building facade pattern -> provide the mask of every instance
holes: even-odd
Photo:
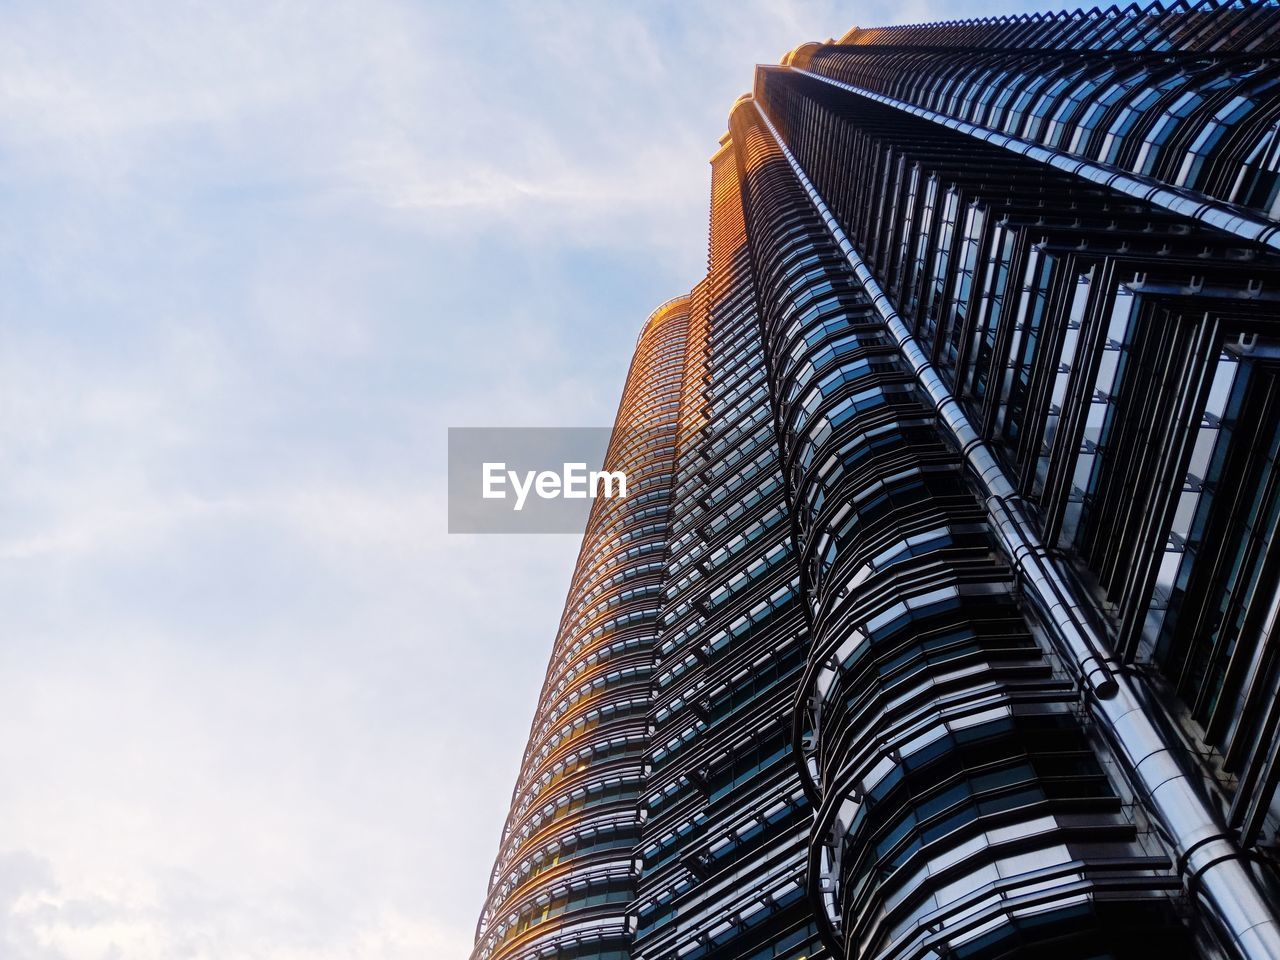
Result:
[[[735,104],[713,166],[708,274],[689,296],[659,309],[642,334],[615,427],[610,462],[648,472],[645,493],[592,512],[501,846],[472,957],[583,957],[650,960],[1158,955],[1280,959],[1280,637],[1280,323],[1280,6],[1199,2],[863,30],[794,49]]]
[[[630,956],[625,912],[635,897],[634,850],[639,841],[653,669],[653,651],[664,575],[677,433],[688,330],[688,298],[679,298],[654,311],[640,336],[605,460],[605,469],[627,472],[628,497],[595,499],[525,753],[477,933],[476,958],[551,956],[619,960]]]

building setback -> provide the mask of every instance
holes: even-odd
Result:
[[[629,497],[594,503],[478,928],[473,960],[816,960],[820,958],[1179,957],[1280,958],[1280,534],[1280,6],[1183,4],[851,31],[838,41],[805,44],[756,74],[713,158],[708,275],[690,294],[659,307],[642,330],[604,466],[628,471]]]

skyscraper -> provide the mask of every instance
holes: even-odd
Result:
[[[772,960],[827,957],[1182,956],[1280,958],[1280,634],[1280,6],[1207,2],[864,30],[794,49],[777,67],[759,67],[713,157],[709,273],[690,295],[662,306],[644,326],[620,407],[607,465],[643,477],[623,502],[598,501],[590,519],[477,934],[474,960],[538,957]]]

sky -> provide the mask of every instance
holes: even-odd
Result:
[[[578,543],[573,536],[447,536],[444,445],[448,426],[604,426],[610,424],[636,335],[651,308],[693,286],[704,269],[710,156],[755,62],[774,62],[792,46],[864,26],[1016,11],[966,0],[844,3],[816,0],[430,2],[314,0],[80,2],[0,4],[0,752],[0,955],[7,960],[462,960],[466,957]]]

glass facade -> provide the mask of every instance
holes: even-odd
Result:
[[[472,956],[768,960],[871,957],[1160,956],[1280,957],[1280,637],[1280,327],[1275,319],[1280,273],[1280,7],[1270,3],[1185,4],[851,31],[838,42],[798,46],[735,104],[713,164],[708,274],[689,296],[660,308],[642,334],[615,427],[612,462],[648,471],[644,496],[598,503],[587,530]]]

